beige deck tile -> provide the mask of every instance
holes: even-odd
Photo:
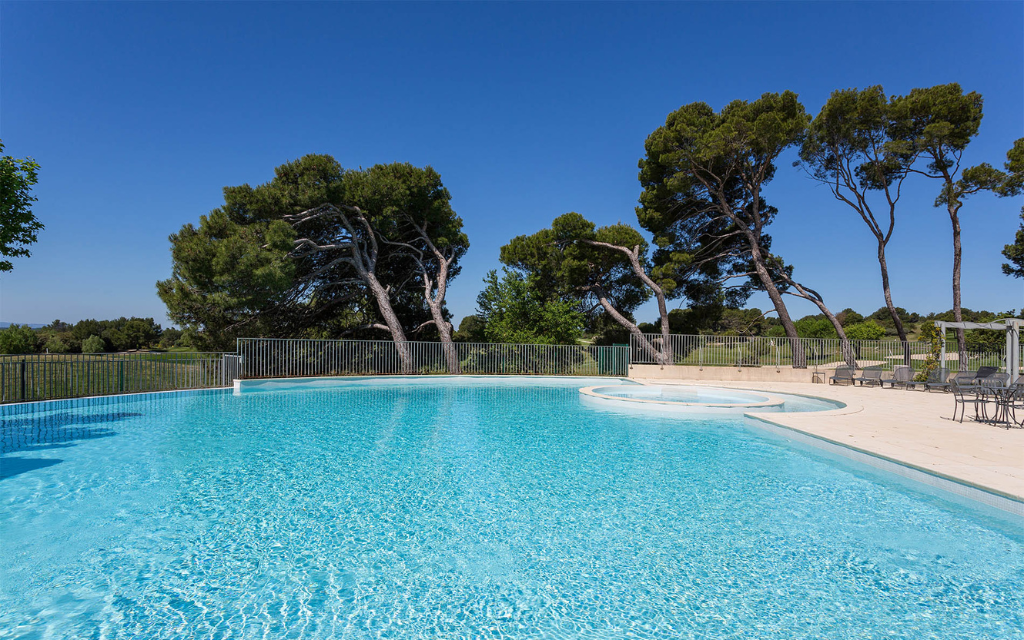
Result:
[[[848,404],[847,409],[834,412],[793,414],[775,413],[764,417],[777,424],[953,478],[1024,500],[1024,428],[1009,429],[972,421],[970,407],[963,423],[951,421],[954,400],[949,394],[859,387],[839,387],[820,384],[792,383],[775,383],[699,382],[658,379],[637,380],[649,384],[690,384],[808,395],[837,400]]]

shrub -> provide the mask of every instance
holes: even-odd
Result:
[[[92,335],[84,340],[82,343],[82,353],[100,353],[106,351],[106,345],[104,340],[100,337],[96,335]]]
[[[872,319],[867,321],[855,324],[845,329],[848,338],[852,340],[878,340],[883,339],[886,335],[886,330]]]
[[[66,353],[71,351],[71,345],[60,335],[53,335],[47,339],[43,346],[46,351],[50,353]]]
[[[7,354],[19,354],[32,353],[36,351],[37,337],[35,333],[29,326],[13,324],[6,328],[0,331],[0,353]]]

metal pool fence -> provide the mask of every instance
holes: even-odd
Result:
[[[441,342],[411,342],[336,340],[251,339],[238,339],[238,353],[241,357],[241,378],[402,374],[448,374],[491,375],[498,374],[531,375],[625,376],[628,372],[629,348],[622,346],[550,345],[472,343],[454,343],[448,351]]]
[[[36,354],[0,356],[0,403],[140,392],[197,389],[229,386],[235,378],[301,377],[308,376],[461,374],[476,375],[628,376],[629,364],[659,364],[633,337],[630,346],[547,345],[471,343],[408,342],[398,343],[386,340],[315,340],[244,338],[237,341],[237,353]],[[788,338],[682,335],[671,335],[674,365],[755,367],[762,366],[790,367],[799,364],[801,351],[804,366],[814,369],[829,369],[847,363],[839,339],[798,339],[795,359],[793,344]],[[929,343],[854,340],[849,342],[849,356],[860,368],[872,366],[889,369],[908,360],[919,371],[931,353]],[[968,353],[964,369],[976,369],[983,366],[1005,367],[1002,352]],[[947,367],[954,371],[961,369],[954,343],[947,343]],[[644,334],[659,349],[661,334]]]
[[[238,358],[235,354],[213,353],[149,353],[119,354],[37,354],[0,356],[0,402],[4,403],[127,393],[209,388],[227,386],[238,376]]]
[[[801,338],[793,341],[785,337],[758,337],[673,334],[669,336],[673,365],[751,367],[767,366],[784,367],[800,366],[800,356],[802,350],[803,366],[812,369],[829,369],[844,365],[851,359],[859,367],[879,367],[888,370],[908,362],[916,370],[921,370],[931,353],[931,344],[926,342],[904,342],[889,340],[848,340],[849,352],[844,354],[842,342],[838,339]],[[962,366],[959,360],[956,341],[947,342],[945,366],[953,371],[977,369],[982,366],[1005,366],[1004,352],[967,352],[967,362]],[[630,358],[632,364],[659,364],[651,353],[642,347],[640,341],[631,335]],[[660,350],[663,339],[661,334],[643,334],[650,343]]]

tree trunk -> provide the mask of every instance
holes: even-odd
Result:
[[[792,366],[799,369],[806,368],[806,357],[803,346],[796,331],[794,323],[782,298],[780,293],[767,269],[757,241],[750,237],[751,254],[758,276],[773,304],[790,342],[792,354]]]
[[[428,298],[427,302],[431,312],[432,317],[439,333],[442,349],[448,370],[453,375],[457,375],[461,374],[461,370],[458,356],[456,348],[452,338],[451,325],[444,319],[440,303]]]
[[[378,305],[380,311],[391,334],[399,356],[401,373],[406,374],[415,373],[410,348],[403,329],[391,305],[388,290],[379,283],[374,274],[368,273],[365,278]]]
[[[630,253],[630,260],[635,273],[654,293],[658,303],[662,341],[661,350],[662,364],[673,364],[674,360],[667,306],[667,300],[662,288],[649,277],[640,264],[638,257],[635,253]]]
[[[956,322],[962,322],[961,293],[961,230],[958,215],[959,206],[956,201],[951,199],[947,207],[951,219],[953,230],[953,246],[954,250],[953,267],[953,280],[952,284],[953,296],[953,314]],[[964,328],[955,329],[958,346],[959,370],[963,371],[967,365],[967,354]]]
[[[644,335],[635,324],[631,322],[623,315],[615,309],[603,290],[598,288],[594,290],[598,297],[599,302],[606,312],[618,323],[629,331],[631,335],[635,337],[642,348],[657,362],[664,364],[662,352],[653,345]]]
[[[651,288],[655,293],[658,303],[662,338],[661,350],[663,358],[663,364],[674,364],[674,359],[673,348],[671,338],[671,333],[669,324],[666,298],[663,291],[660,286],[655,286]]]
[[[625,254],[628,258],[635,274],[654,294],[657,300],[659,309],[661,331],[662,335],[661,356],[658,360],[661,364],[673,364],[674,362],[671,334],[668,317],[667,302],[663,289],[648,275],[639,259],[639,245],[630,250],[628,247],[592,240],[585,240],[584,242],[591,245],[619,251]]]
[[[791,295],[796,295],[814,303],[830,322],[836,331],[841,343],[841,348],[844,360],[850,367],[857,367],[856,359],[849,341],[842,325],[837,318],[824,303],[820,295],[816,292],[812,290],[808,290],[799,283],[795,281],[784,272],[781,276],[799,293]]]
[[[878,247],[878,259],[880,266],[882,279],[883,293],[886,306],[893,320],[900,341],[903,347],[905,365],[912,365],[910,347],[905,329],[892,301],[887,263],[885,255],[885,243],[879,238]]]
[[[855,356],[850,342],[846,335],[843,327],[836,317],[823,302],[813,297],[809,298],[813,302],[826,317],[834,327],[840,340],[843,357],[848,366],[856,368],[857,364]]]

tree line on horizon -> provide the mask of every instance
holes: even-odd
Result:
[[[547,228],[511,239],[500,251],[501,269],[486,274],[476,313],[454,330],[444,300],[470,242],[438,172],[401,162],[347,170],[328,155],[308,155],[278,167],[271,182],[224,188],[224,204],[171,236],[172,276],[156,285],[170,318],[183,329],[183,338],[200,349],[227,349],[241,336],[394,339],[405,368],[411,370],[408,340],[440,340],[451,372],[459,367],[453,343],[470,335],[498,342],[572,343],[588,333],[601,340],[630,336],[658,362],[672,362],[671,341],[652,339],[649,333],[707,332],[739,311],[756,290],[766,293],[772,305],[761,324],[791,342],[795,367],[805,364],[800,335],[832,332],[852,360],[849,338],[892,331],[903,342],[911,338],[908,322],[891,297],[886,252],[895,228],[904,184],[911,179],[935,184],[935,206],[947,213],[953,234],[952,320],[966,320],[961,303],[961,211],[972,195],[986,191],[1001,197],[1019,195],[1024,187],[1024,137],[1012,144],[1001,170],[988,163],[962,167],[962,154],[980,129],[983,98],[953,83],[888,97],[880,86],[834,91],[817,116],[809,115],[794,92],[766,93],[754,101],[735,100],[717,111],[701,101],[682,106],[648,137],[639,163],[641,191],[635,224],[596,225],[575,211],[556,217]],[[782,213],[765,198],[781,155],[792,148],[798,152],[797,167],[834,194],[838,210],[859,215],[875,238],[885,314],[852,324],[833,312],[809,281],[772,248],[771,223]],[[1014,243],[1005,248],[1007,274],[1024,277],[1024,223]],[[819,309],[818,317],[793,319],[785,296],[807,300]],[[653,297],[660,312],[652,327],[637,322],[633,312]],[[962,358],[969,346],[965,331],[955,332]],[[669,311],[669,300],[686,307]]]
[[[56,320],[42,327],[33,328],[26,325],[12,324],[0,330],[0,354],[63,353],[100,353],[119,352],[157,348],[166,349],[177,347],[190,348],[181,330],[172,327],[162,328],[153,318],[121,317],[113,320],[84,319],[73,324]]]
[[[196,351],[190,334],[175,327],[162,327],[152,318],[122,317],[114,320],[85,319],[73,324],[57,320],[41,327],[13,324],[0,329],[0,354],[65,353],[95,354],[145,350]],[[476,343],[499,342],[511,343],[564,344],[584,343],[605,346],[629,344],[629,331],[598,314],[591,323],[582,315],[577,323],[551,324],[549,333],[542,333],[534,325],[524,330],[523,325],[513,322],[517,316],[512,314],[503,319],[492,318],[490,335],[485,329],[487,325],[479,315],[466,316],[453,334],[453,342]],[[673,309],[668,314],[671,333],[758,337],[785,337],[784,332],[777,319],[756,308],[720,308],[713,316],[699,315],[695,309]],[[851,340],[870,340],[893,339],[897,334],[887,309],[883,307],[866,316],[848,308],[835,314]],[[934,320],[953,321],[953,310],[937,313],[919,314],[896,307],[904,326],[918,340],[930,340],[930,329]],[[794,321],[800,338],[838,338],[831,324],[822,314],[811,314]],[[966,333],[968,350],[972,352],[997,352],[1003,348],[1003,335],[998,332],[969,329]],[[972,322],[989,322],[1015,315],[1015,310],[999,312],[963,309],[963,319]],[[637,323],[643,333],[657,333],[660,329],[656,321]],[[514,292],[501,291],[500,301],[524,300]],[[527,316],[546,312],[543,304],[538,304],[533,311],[521,310],[516,313]]]

